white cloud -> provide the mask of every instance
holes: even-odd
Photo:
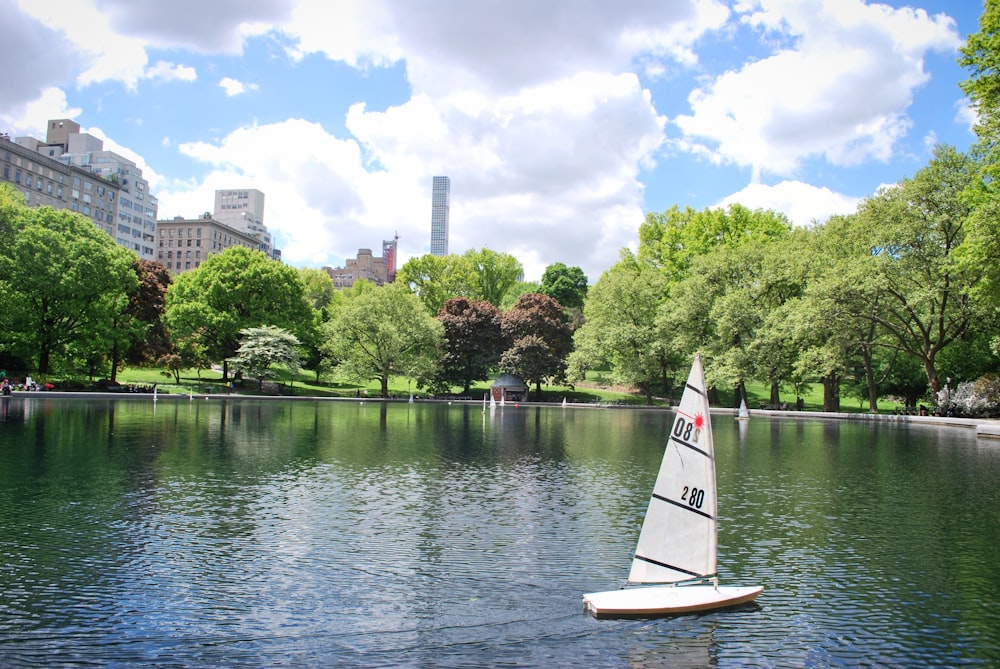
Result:
[[[922,62],[927,51],[953,51],[960,43],[953,20],[943,15],[929,16],[923,10],[899,9],[853,0],[817,4],[791,0],[747,0],[736,6],[747,26],[763,31],[779,45],[773,54],[717,76],[689,95],[691,113],[674,119],[687,141],[712,154],[715,160],[781,175],[793,175],[805,158],[820,157],[837,166],[855,165],[872,160],[887,161],[892,155],[896,144],[913,125],[907,115],[915,91],[929,79]]]
[[[45,138],[47,130],[47,120],[52,119],[74,119],[82,113],[81,108],[73,108],[68,105],[65,93],[60,89],[52,87],[43,90],[38,98],[24,103],[14,105],[0,110],[0,126],[13,137],[20,136],[30,136],[38,138]]]
[[[721,0],[624,0],[613,4],[600,0],[582,0],[571,4],[516,0],[499,3],[463,2],[417,3],[404,0],[345,0],[334,7],[318,2],[299,2],[280,31],[294,41],[290,51],[298,57],[314,52],[355,65],[382,65],[405,60],[410,84],[416,93],[443,96],[462,89],[489,90],[506,93],[571,76],[582,71],[615,72],[630,71],[636,56],[659,57],[690,65],[696,61],[693,46],[706,32],[723,26],[729,13]]]
[[[968,98],[963,98],[955,102],[955,121],[965,126],[969,129],[970,133],[974,133],[975,126],[978,122],[978,113],[976,109]]]
[[[643,217],[639,164],[649,160],[662,140],[663,118],[658,116],[635,76],[586,74],[500,98],[470,93],[435,101],[423,95],[385,111],[368,111],[360,104],[348,113],[347,126],[357,140],[336,138],[315,123],[298,120],[240,128],[216,143],[197,142],[180,145],[183,154],[212,166],[214,171],[197,188],[199,206],[189,199],[190,184],[175,184],[159,193],[161,217],[197,215],[211,206],[214,188],[257,187],[268,195],[265,224],[284,240],[283,257],[292,264],[335,264],[400,233],[400,261],[429,252],[431,176],[448,175],[452,180],[450,251],[487,247],[511,253],[524,264],[528,278],[539,279],[546,265],[559,261],[580,266],[593,277],[617,260],[619,249],[634,242]]]
[[[196,70],[192,67],[175,64],[160,60],[156,62],[153,66],[147,68],[144,74],[145,78],[167,81],[181,81],[192,82],[197,79],[197,75]]]
[[[256,91],[260,87],[254,83],[245,83],[230,77],[224,77],[219,82],[219,86],[222,87],[228,97],[236,96],[251,91]]]
[[[741,190],[726,197],[718,205],[725,206],[738,203],[751,209],[768,209],[784,213],[794,225],[809,226],[815,223],[821,223],[834,215],[844,215],[854,213],[862,198],[836,193],[825,187],[818,187],[797,181],[783,181],[775,185],[752,184]]]

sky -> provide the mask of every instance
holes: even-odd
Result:
[[[429,253],[432,176],[451,178],[449,253],[486,248],[515,256],[533,281],[553,262],[582,268],[592,284],[628,249],[635,250],[644,216],[676,206],[700,210],[735,203],[782,212],[797,226],[856,210],[858,202],[926,166],[938,142],[968,150],[975,118],[958,85],[969,74],[957,65],[958,49],[977,28],[984,0],[573,0],[174,0],[168,3],[127,0],[0,0],[6,56],[0,64],[0,133],[44,139],[47,120],[69,118],[141,167],[159,204],[158,218],[195,217],[213,209],[216,189],[257,188],[266,194],[265,222],[288,265],[341,267],[363,247],[380,256],[383,242],[398,236],[398,263]]]

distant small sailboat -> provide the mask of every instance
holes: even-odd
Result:
[[[584,607],[595,617],[674,615],[729,607],[753,601],[763,590],[762,586],[719,586],[717,572],[717,499],[713,436],[701,357],[696,356],[675,417],[632,562],[627,584],[643,586],[586,594],[583,598]]]
[[[750,416],[745,400],[741,398],[741,402],[736,416],[736,420],[748,420]]]
[[[495,398],[492,392],[490,392],[490,398],[489,403],[490,409],[495,409],[496,407],[496,403]]]
[[[567,401],[565,397],[564,397],[562,401],[562,406],[564,409],[567,405]]]

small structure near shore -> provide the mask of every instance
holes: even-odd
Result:
[[[527,397],[528,387],[522,379],[516,376],[509,374],[501,374],[495,380],[491,387],[491,395],[496,402],[507,401],[524,401]]]

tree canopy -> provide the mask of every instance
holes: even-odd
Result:
[[[323,350],[336,365],[338,372],[346,376],[366,381],[376,380],[380,381],[382,397],[388,397],[388,383],[391,376],[398,375],[413,379],[429,379],[433,376],[443,345],[443,325],[427,312],[422,302],[405,285],[393,283],[364,292],[337,309],[328,323],[323,326]]]
[[[308,339],[309,329],[315,326],[312,308],[306,299],[304,286],[296,270],[268,258],[264,253],[240,247],[231,247],[221,253],[209,256],[198,268],[178,275],[167,294],[166,318],[172,336],[176,341],[193,340],[211,360],[223,363],[224,379],[228,378],[228,360],[235,355],[239,345],[240,330],[272,324]]]
[[[469,393],[472,381],[486,380],[492,368],[496,366],[503,348],[503,337],[501,331],[501,314],[494,305],[486,301],[471,301],[463,296],[447,300],[437,316],[444,329],[444,351],[435,380],[442,385],[462,385],[464,395]]]
[[[276,365],[284,366],[292,374],[297,373],[300,365],[300,360],[297,350],[300,341],[291,333],[273,325],[242,329],[239,347],[230,361],[235,369],[258,380],[258,387],[262,389],[265,379],[277,377]]]
[[[112,316],[128,303],[128,294],[138,286],[138,279],[133,269],[134,254],[118,245],[85,216],[68,210],[55,210],[48,207],[28,208],[21,195],[7,185],[0,185],[0,229],[8,230],[0,250],[0,293],[3,297],[6,326],[0,335],[9,348],[35,360],[38,374],[43,377],[49,373],[52,357],[75,348],[106,355],[111,347]]]
[[[504,313],[501,320],[501,329],[509,345],[501,357],[500,366],[502,370],[522,377],[528,383],[536,384],[536,392],[541,393],[541,383],[548,380],[558,384],[564,382],[568,357],[573,348],[572,331],[566,320],[565,312],[560,304],[550,297],[539,293],[528,293],[519,298],[513,309]]]

